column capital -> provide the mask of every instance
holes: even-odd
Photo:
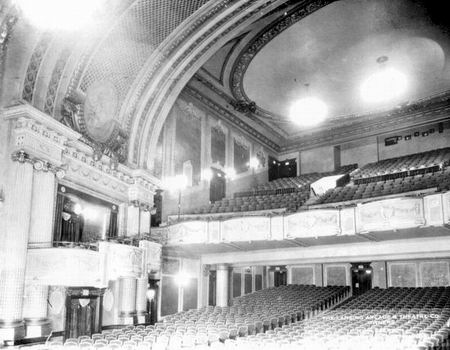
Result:
[[[216,270],[229,270],[231,267],[231,265],[227,264],[219,264],[216,266]]]
[[[44,159],[41,159],[37,157],[32,156],[24,150],[14,151],[11,155],[11,159],[16,162],[21,163],[29,163],[33,165],[34,170],[38,171],[54,173],[59,179],[63,178],[65,175],[65,166],[57,166]]]

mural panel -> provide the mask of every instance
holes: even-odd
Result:
[[[438,226],[443,225],[444,221],[443,213],[442,208],[442,197],[441,193],[436,195],[431,195],[424,197],[424,204],[426,221],[427,225],[434,225]]]
[[[213,164],[219,164],[223,167],[225,166],[226,152],[226,134],[224,130],[220,126],[211,127],[211,159]]]
[[[265,240],[269,237],[270,233],[270,218],[266,217],[242,217],[244,218],[239,218],[223,221],[221,227],[222,239],[229,242]]]
[[[234,168],[236,172],[236,174],[239,174],[245,172],[249,169],[250,151],[250,146],[243,141],[236,139],[234,139],[233,146],[234,144],[233,151],[234,149],[233,155],[234,153]]]
[[[208,221],[190,221],[188,222],[183,222],[178,224],[172,225],[169,228],[168,243],[173,244],[181,243],[183,244],[202,243],[206,243],[208,239],[208,231],[207,233],[208,225]]]
[[[297,238],[328,236],[340,234],[339,217],[339,210],[315,210],[313,211],[307,211],[298,213],[285,217],[285,234],[287,238]]]
[[[445,261],[437,261],[435,262],[424,262],[420,263],[420,271],[422,282],[422,287],[448,286],[450,284],[449,267],[449,262]]]
[[[417,287],[417,267],[416,263],[390,263],[389,266],[389,286],[396,287]]]
[[[425,224],[423,209],[423,200],[419,198],[398,198],[392,199],[369,203],[358,206],[358,228],[358,232],[376,231],[380,231],[405,228],[421,226]]]
[[[329,286],[345,286],[347,285],[346,280],[347,267],[344,265],[340,265],[338,266],[326,266],[326,285]]]
[[[304,266],[302,267],[292,267],[292,284],[312,285],[315,284],[314,277],[314,266]]]
[[[175,147],[175,174],[183,174],[187,164],[192,168],[192,185],[196,185],[200,183],[201,163],[201,119],[196,108],[191,105],[193,104],[187,104],[181,109],[176,106],[173,108],[176,114]],[[189,179],[190,174],[186,174]]]

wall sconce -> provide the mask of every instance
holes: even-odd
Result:
[[[2,207],[5,200],[5,197],[3,188],[4,187],[0,188],[0,208]]]

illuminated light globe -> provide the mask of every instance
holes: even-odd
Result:
[[[94,22],[95,12],[103,5],[105,0],[14,0],[20,9],[29,22],[41,29],[54,30],[80,30],[89,26]]]
[[[394,68],[387,68],[375,73],[368,78],[361,86],[361,95],[364,101],[373,103],[390,101],[404,94],[407,88],[407,79],[406,75]]]
[[[298,125],[304,127],[313,126],[319,124],[324,121],[327,115],[328,111],[327,105],[319,99],[312,97],[309,97],[300,99],[291,106],[289,115],[291,120]]]

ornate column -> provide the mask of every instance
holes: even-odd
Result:
[[[119,285],[119,317],[123,319],[124,324],[130,323],[134,323],[134,316],[136,316],[136,278],[131,276],[129,277],[121,277],[118,279]]]
[[[218,265],[216,271],[216,305],[221,307],[228,306],[228,301],[229,279],[229,265]]]
[[[141,205],[140,210],[140,233],[143,234],[149,234],[150,232],[150,219],[151,221],[150,208],[146,205]]]
[[[64,172],[44,161],[34,161],[34,169],[31,211],[31,216],[29,240],[29,249],[38,248],[48,248],[52,246],[52,239],[54,208],[56,196],[55,192],[56,186],[55,171],[61,178]],[[23,307],[23,315],[26,325],[26,337],[37,337],[49,334],[51,330],[51,324],[47,317],[47,308],[48,286],[44,285],[35,285],[29,284],[25,286],[25,295]]]
[[[145,277],[141,277],[137,279],[136,290],[136,311],[138,319],[138,323],[145,323],[148,314],[147,305],[147,297],[148,283],[148,279],[146,275]]]
[[[127,229],[126,236],[134,236],[139,234],[140,224],[140,209],[139,202],[135,201],[133,201],[128,205],[127,212]]]
[[[13,154],[8,179],[8,184],[5,196],[5,224],[0,226],[4,229],[1,235],[3,253],[3,257],[2,266],[0,272],[0,338],[7,340],[14,340],[23,338],[25,333],[24,324],[22,320],[22,307],[24,292],[24,284],[26,264],[27,247],[29,235],[33,178],[33,166],[29,160],[29,155],[23,151],[18,151]]]

